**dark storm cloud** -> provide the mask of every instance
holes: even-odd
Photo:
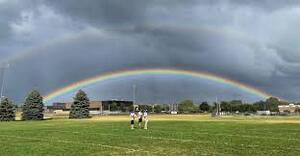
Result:
[[[273,11],[284,8],[289,8],[295,6],[293,5],[298,5],[300,2],[296,0],[284,0],[286,1],[278,0],[231,0],[229,2],[237,4],[235,5],[240,5],[250,7],[255,7],[263,9],[267,11]]]
[[[14,22],[19,21],[17,20],[21,17],[21,13],[23,10],[30,9],[34,9],[37,4],[36,2],[32,0],[28,0],[27,2],[14,0],[8,0],[10,1],[3,0],[5,1],[0,1],[0,38],[2,41],[9,38],[11,34],[10,26],[11,23]]]
[[[126,69],[167,67],[212,72],[242,82],[249,84],[278,96],[290,99],[299,99],[295,92],[299,90],[298,81],[300,62],[298,39],[300,35],[298,32],[300,12],[298,1],[251,0],[247,1],[228,0],[180,1],[159,0],[149,1],[132,0],[134,1],[112,0],[101,1],[95,0],[90,0],[86,2],[80,0],[22,1],[0,1],[0,42],[1,54],[10,55],[6,61],[10,59],[11,67],[7,73],[8,81],[7,93],[19,100],[32,88],[38,88],[45,94],[56,89],[79,80],[107,72]],[[144,84],[149,96],[153,94],[158,90],[163,90],[162,82],[150,82]],[[215,90],[209,90],[207,96],[214,95]],[[183,85],[177,85],[172,89],[180,90]],[[190,87],[191,89],[190,95],[197,96],[192,93],[196,88]],[[183,94],[179,91],[173,94]]]
[[[54,8],[58,11],[70,16],[71,18],[83,20],[85,22],[97,23],[102,24],[111,23],[118,24],[127,24],[141,20],[142,20],[144,14],[140,14],[145,8],[146,2],[141,1],[137,0],[131,2],[127,1],[117,0],[119,1],[112,1],[108,0],[102,1],[90,1],[87,3],[83,3],[79,0],[68,1],[60,0],[56,0],[54,1],[46,1],[46,3]]]
[[[222,55],[218,55],[219,48],[214,49],[209,43],[215,39],[221,41],[220,36],[210,37],[214,35],[203,37],[196,37],[200,34],[205,34],[206,30],[202,30],[197,33],[192,31],[183,36],[183,31],[176,30],[168,31],[161,28],[156,28],[156,30],[150,30],[149,32],[139,33],[134,37],[128,36],[128,34],[115,36],[110,33],[103,33],[97,30],[92,30],[85,32],[77,37],[67,41],[40,49],[37,51],[43,51],[29,57],[23,61],[18,61],[14,66],[16,72],[14,76],[19,77],[23,76],[24,78],[13,84],[19,86],[26,83],[28,86],[23,88],[29,88],[32,86],[45,89],[43,92],[47,92],[47,90],[52,90],[71,83],[100,73],[130,68],[144,68],[167,67],[208,71],[223,73],[229,77],[241,78],[234,74],[238,72],[228,68],[236,63],[226,65],[223,61],[214,62],[210,60],[220,60],[216,57],[225,57]],[[33,75],[27,75],[24,71],[31,73],[38,71],[39,79],[35,79],[31,77]],[[194,46],[186,46],[192,43],[178,42],[180,39],[193,42],[198,41]],[[176,48],[168,48],[171,44],[176,44]],[[243,70],[240,66],[237,70]],[[162,31],[166,33],[156,33]],[[149,87],[154,85],[149,83]],[[253,74],[248,71],[247,74]],[[111,35],[115,37],[107,37]],[[119,40],[123,42],[115,42]],[[175,90],[180,89],[175,87]],[[192,34],[194,36],[191,40]],[[225,65],[228,67],[221,67]],[[219,69],[225,69],[222,71]]]
[[[34,0],[18,1],[20,0],[0,0],[0,51],[1,55],[0,60],[2,60],[6,57],[16,52],[15,51],[15,50],[20,51],[20,49],[17,49],[22,47],[22,45],[16,44],[15,35],[12,29],[12,24],[15,23],[19,23],[21,18],[27,18],[25,14],[23,14],[25,10],[28,10],[35,11],[37,6],[39,5],[38,1]]]

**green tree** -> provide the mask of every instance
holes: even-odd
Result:
[[[256,111],[261,111],[266,110],[266,102],[261,100],[261,101],[256,102],[253,104],[253,108],[254,107]]]
[[[44,115],[43,114],[43,109],[44,105],[43,102],[43,98],[39,92],[35,90],[33,90],[33,91],[29,93],[25,100],[25,102],[22,108],[22,120],[43,120]]]
[[[199,110],[202,112],[208,112],[210,109],[210,105],[206,102],[202,102],[199,106]]]
[[[162,111],[168,112],[169,110],[170,112],[170,108],[169,105],[165,104],[163,104],[162,107]]]
[[[152,112],[152,106],[150,105],[138,105],[138,110],[147,110],[148,112]]]
[[[282,104],[281,103],[278,98],[272,97],[271,97],[266,100],[266,104],[267,110],[270,110],[272,112],[279,112],[278,105]]]
[[[120,103],[120,110],[123,112],[129,111],[127,107],[126,107],[124,103]]]
[[[72,104],[69,116],[69,118],[74,119],[88,118],[89,116],[89,107],[90,103],[89,99],[84,91],[80,90],[79,90],[76,95],[75,95],[73,104]]]
[[[232,112],[232,104],[229,102],[225,101],[221,101],[220,106],[222,111],[227,112]]]
[[[160,105],[155,105],[154,108],[154,112],[157,113],[161,113],[162,109],[162,106]]]
[[[5,97],[5,98],[2,99],[0,105],[0,121],[11,121],[15,120],[15,108],[13,104],[9,99]]]
[[[240,100],[233,100],[229,102],[233,105],[242,105],[244,103]]]
[[[117,111],[118,110],[118,106],[116,102],[113,102],[110,106],[110,111]]]
[[[194,113],[196,112],[196,108],[193,102],[194,101],[189,100],[185,100],[183,101],[178,105],[178,109],[180,113]]]
[[[233,112],[240,111],[238,112],[243,112],[243,105],[242,107],[243,104],[241,100],[233,100],[229,102],[230,106],[230,111]]]

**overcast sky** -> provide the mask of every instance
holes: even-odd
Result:
[[[64,86],[83,79],[103,73],[125,69],[150,68],[175,68],[211,72],[250,85],[279,97],[293,101],[300,100],[300,46],[299,42],[300,32],[300,3],[296,0],[199,0],[92,0],[0,0],[0,60],[2,65],[6,63],[12,64],[5,74],[5,95],[18,102],[22,101],[29,90],[34,89],[40,90],[43,95]],[[252,102],[260,98],[232,87],[183,76],[143,76],[122,79],[100,83],[84,88],[90,95],[91,99],[106,99],[115,98],[132,99],[131,84],[137,84],[139,101],[152,103],[157,102],[168,102],[173,100],[192,99],[196,101],[211,100],[217,95],[224,99],[244,99]],[[74,92],[55,100],[70,101]]]

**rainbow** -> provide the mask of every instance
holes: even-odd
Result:
[[[44,97],[44,101],[47,102],[65,94],[69,93],[87,86],[100,82],[112,79],[131,76],[144,75],[178,75],[191,76],[197,78],[204,79],[217,82],[220,83],[230,85],[238,88],[242,90],[260,97],[265,99],[272,96],[272,95],[265,92],[256,88],[240,82],[223,77],[213,74],[205,72],[178,69],[160,68],[155,68],[153,69],[143,69],[125,70],[107,73],[96,76],[79,81],[54,91],[45,96]]]

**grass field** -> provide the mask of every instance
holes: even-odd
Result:
[[[0,123],[0,155],[86,155],[181,155],[285,155],[300,155],[300,117],[234,117],[212,118],[208,116],[194,115],[183,115],[177,116],[161,115],[150,116],[149,126],[148,130],[137,129],[133,130],[129,130],[128,116],[115,116],[95,117],[91,119],[83,120],[53,119],[53,120],[30,122],[26,121],[4,122]]]

